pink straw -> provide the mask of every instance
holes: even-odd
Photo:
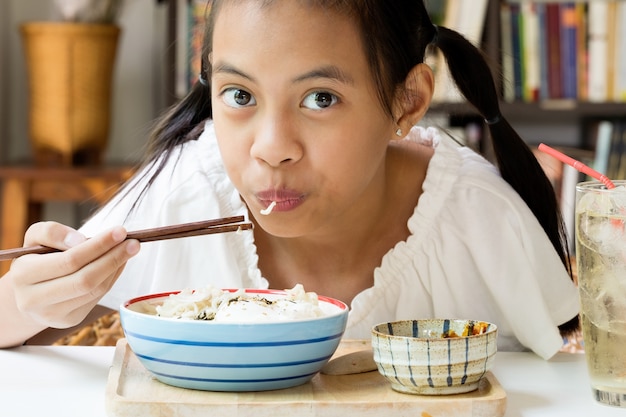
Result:
[[[573,167],[579,171],[601,182],[609,189],[615,188],[614,183],[607,177],[603,174],[599,173],[583,163],[572,158],[542,143],[538,145],[538,149]]]

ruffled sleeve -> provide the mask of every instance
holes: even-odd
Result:
[[[388,253],[375,273],[375,286],[358,296],[353,304],[354,329],[366,330],[365,322],[431,317],[476,319],[494,322],[499,326],[499,349],[504,350],[530,349],[546,359],[558,351],[563,342],[557,327],[578,314],[578,299],[576,289],[554,249],[536,219],[518,195],[499,176],[495,167],[473,152],[439,137],[434,131],[417,128],[412,134],[412,139],[437,147],[430,164],[419,203],[408,223],[411,236]]]

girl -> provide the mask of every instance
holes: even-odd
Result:
[[[120,194],[84,225],[80,233],[55,223],[35,223],[26,234],[25,245],[43,244],[68,251],[53,254],[25,256],[15,260],[9,273],[0,282],[0,300],[4,310],[0,341],[4,347],[21,343],[47,327],[66,328],[84,320],[97,304],[114,309],[127,298],[147,293],[205,286],[290,288],[299,282],[308,290],[339,298],[352,306],[346,338],[370,338],[370,327],[382,321],[420,317],[473,318],[497,323],[500,350],[530,349],[549,359],[563,344],[559,329],[575,328],[578,309],[576,289],[567,272],[563,236],[553,191],[531,152],[500,114],[493,80],[480,52],[456,32],[432,24],[421,1],[339,0],[214,0],[208,18],[200,83],[165,117],[155,131],[144,167]],[[493,138],[499,171],[478,155],[439,136],[434,130],[413,127],[427,111],[433,92],[433,74],[423,62],[428,45],[440,48],[462,93],[485,118]],[[136,241],[124,241],[126,230],[242,214],[255,223],[254,231],[148,243],[140,250]],[[270,215],[259,213],[273,205]]]

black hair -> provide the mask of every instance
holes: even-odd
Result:
[[[434,26],[422,0],[298,0],[310,6],[324,7],[346,15],[354,19],[360,30],[366,56],[371,67],[382,107],[391,116],[393,99],[415,65],[423,63],[429,45],[435,46],[443,53],[452,76],[461,93],[487,122],[498,167],[502,176],[517,192],[535,215],[571,276],[571,268],[566,234],[553,187],[529,147],[500,113],[498,94],[491,69],[483,53],[459,33],[448,28]],[[145,164],[158,164],[151,177],[148,186],[164,166],[175,147],[184,142],[197,139],[206,121],[212,117],[210,82],[211,70],[208,60],[212,49],[213,28],[221,6],[231,0],[212,0],[207,3],[207,15],[202,56],[201,82],[195,84],[188,95],[173,107],[161,120],[152,134]],[[560,327],[566,334],[578,328],[578,317]],[[276,0],[263,0],[264,6]]]

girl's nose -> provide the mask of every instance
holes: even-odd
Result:
[[[251,156],[262,161],[268,165],[275,168],[279,166],[296,162],[302,158],[303,150],[296,127],[293,123],[284,118],[279,119],[275,118],[262,121],[256,133],[254,141],[251,148]]]

